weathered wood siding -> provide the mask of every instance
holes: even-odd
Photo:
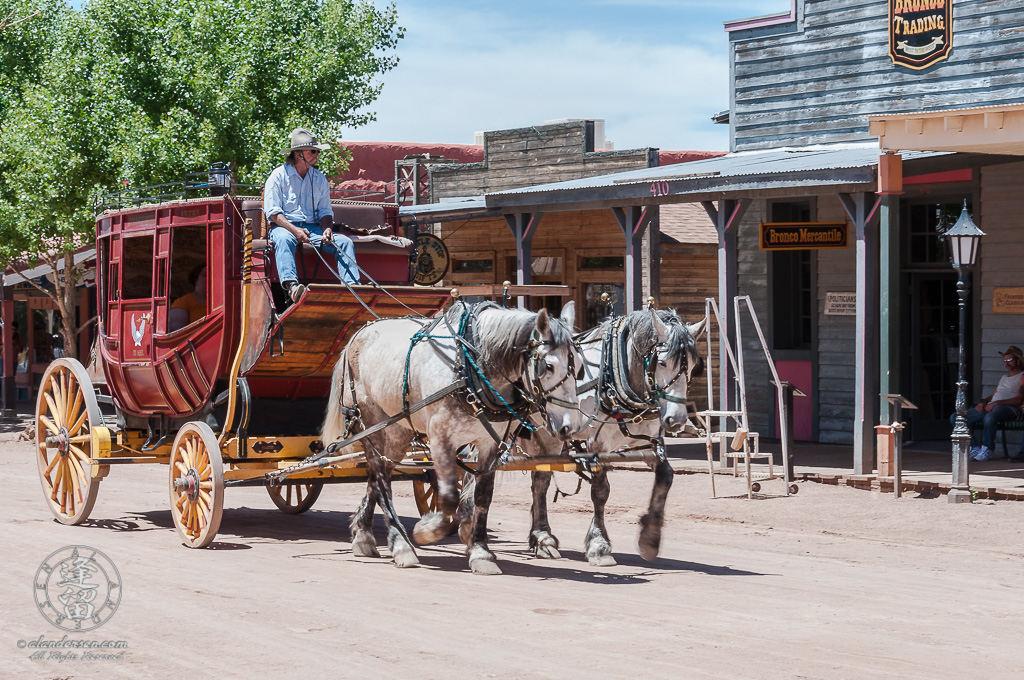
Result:
[[[953,0],[953,48],[948,59],[920,72],[894,65],[888,57],[888,6],[886,0],[799,0],[798,21],[777,27],[731,32],[732,99],[730,113],[733,151],[783,146],[871,139],[868,133],[867,115],[1024,102],[1024,3],[1014,0]]]
[[[763,329],[767,332],[770,309],[768,297],[767,264],[767,254],[759,249],[759,224],[764,219],[765,201],[752,201],[741,223],[737,238],[737,295],[749,295],[754,310]],[[759,341],[746,310],[741,307],[741,314],[747,410],[751,429],[767,437],[774,433],[775,407],[775,394],[770,383],[772,376]],[[719,308],[728,304],[729,314],[733,314],[733,301],[718,300]]]
[[[477,163],[434,166],[430,169],[432,202],[454,197],[481,195],[485,193],[582,178],[633,169],[658,166],[657,150],[649,148],[619,151],[586,151],[585,124],[581,121],[508,130],[485,132],[484,137],[485,161]]]
[[[817,251],[817,357],[818,441],[823,442],[853,444],[853,431],[855,360],[855,316],[824,315],[825,298],[827,292],[854,292],[856,288],[856,230],[849,225],[850,245],[845,249],[825,249]],[[820,196],[817,202],[818,220],[828,222],[848,222],[847,216],[836,196]]]
[[[705,313],[705,300],[708,296],[717,298],[718,275],[717,258],[717,246],[708,244],[663,243],[661,245],[661,290],[659,306],[665,308],[674,308],[686,323],[694,323],[703,318]],[[707,386],[705,374],[694,379],[689,386],[688,396],[702,410],[707,409]],[[707,352],[707,341],[703,338],[698,341],[698,349],[703,357]],[[714,373],[718,374],[718,353],[713,351],[711,359]],[[712,335],[712,347],[717,348],[718,337],[716,329]]]
[[[846,292],[855,290],[855,244],[845,249],[824,249],[816,251],[817,353],[811,358],[817,365],[816,397],[818,406],[818,441],[849,444],[853,442],[854,344],[854,316],[824,316],[825,292]],[[768,253],[759,249],[759,224],[766,212],[765,201],[754,201],[741,222],[738,240],[738,294],[749,296],[771,351],[770,320],[774,311],[768,296]],[[776,434],[775,392],[770,383],[772,376],[755,331],[745,311],[741,307],[748,411],[751,427],[765,436]],[[817,220],[848,222],[837,196],[822,196],[817,199]]]
[[[1024,163],[1006,164],[981,168],[981,215],[975,214],[974,219],[985,233],[979,254],[980,262],[980,302],[981,338],[979,343],[980,361],[975,360],[975,365],[980,364],[980,384],[971,390],[975,400],[992,392],[1004,372],[1002,360],[998,353],[1013,345],[1024,348],[1024,314],[993,314],[994,288],[999,287],[1024,287],[1024,194],[1022,190],[1022,178],[1024,174]],[[1012,435],[1010,441],[1016,444],[1021,435]]]

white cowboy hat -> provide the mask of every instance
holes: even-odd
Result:
[[[322,151],[330,148],[330,144],[321,144],[316,136],[309,131],[303,128],[295,128],[289,136],[290,148],[281,151],[281,155],[286,155],[296,150],[316,148]]]

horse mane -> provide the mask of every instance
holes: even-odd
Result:
[[[494,303],[484,303],[476,307],[469,306],[460,301],[449,310],[449,320],[456,329],[464,311],[468,309],[475,313],[471,342],[480,352],[478,359],[481,368],[488,375],[514,376],[520,371],[523,354],[528,348],[532,331],[535,329],[537,313],[516,308],[506,309]],[[549,314],[549,324],[555,347],[568,346],[572,341],[572,330],[564,320]]]

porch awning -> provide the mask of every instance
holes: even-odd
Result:
[[[30,279],[34,279],[52,273],[52,269],[48,264],[44,264],[32,268],[14,272],[8,271],[3,274],[3,286],[9,286],[24,282]],[[96,252],[95,248],[88,248],[80,250],[74,254],[73,260],[76,265],[96,258]],[[64,270],[64,258],[62,257],[57,261],[58,270]]]
[[[869,116],[869,129],[871,134],[879,139],[879,146],[882,151],[932,150],[1018,156],[1024,156],[1024,104],[1013,104]]]

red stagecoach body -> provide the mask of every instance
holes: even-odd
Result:
[[[295,410],[309,416],[301,430],[309,431],[321,415],[333,367],[351,334],[375,316],[401,316],[415,311],[429,315],[442,307],[449,295],[444,289],[410,286],[410,245],[389,238],[398,222],[396,205],[332,201],[336,222],[355,227],[388,226],[374,237],[356,239],[357,262],[369,277],[387,288],[365,285],[349,288],[337,282],[332,255],[322,257],[310,246],[301,246],[297,258],[299,277],[309,288],[299,303],[287,307],[267,240],[260,199],[225,196],[141,206],[103,213],[97,219],[99,350],[108,388],[117,408],[131,417],[185,419],[213,410],[212,400],[226,387],[237,354],[241,352],[238,377],[246,382],[246,395],[253,403],[321,401],[319,408]],[[199,263],[207,266],[206,316],[178,330],[168,331],[169,309],[176,298],[191,291],[187,278]],[[242,320],[244,247],[247,227],[254,231],[248,319]]]

